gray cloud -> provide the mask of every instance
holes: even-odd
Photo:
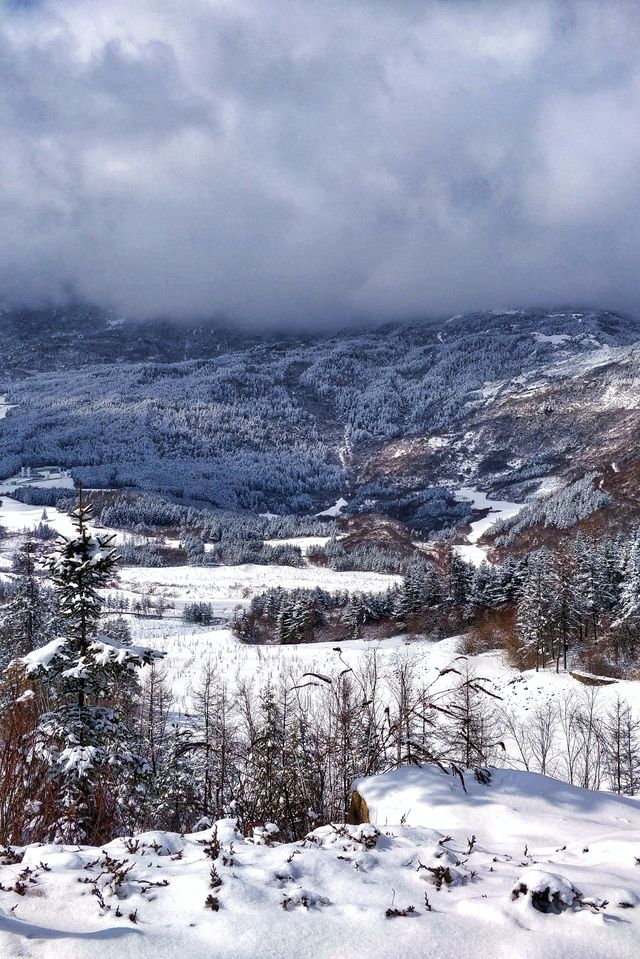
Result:
[[[127,314],[220,315],[242,321],[304,323],[422,315],[488,307],[571,303],[601,305],[640,313],[640,50],[636,41],[640,18],[635,2],[452,0],[139,0],[43,0],[39,3],[5,3],[0,23],[0,296],[6,304],[76,297],[111,304]]]

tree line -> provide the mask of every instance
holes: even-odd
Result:
[[[239,615],[234,625],[237,636],[247,642],[280,643],[359,638],[365,635],[391,635],[401,632],[425,634],[438,638],[464,631],[469,652],[503,646],[517,667],[539,669],[584,666],[611,676],[636,676],[640,651],[640,530],[596,539],[581,534],[553,549],[540,549],[518,559],[509,558],[499,565],[484,563],[477,567],[464,561],[451,546],[441,545],[431,557],[416,555],[406,563],[402,582],[381,594],[342,593],[330,594],[320,590],[272,590],[253,599],[248,610]]]

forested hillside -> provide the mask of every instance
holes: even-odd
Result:
[[[484,313],[441,321],[314,337],[239,337],[206,325],[193,330],[173,324],[116,323],[105,315],[76,310],[62,321],[45,314],[4,314],[0,319],[3,338],[3,390],[11,407],[0,425],[0,471],[7,477],[25,465],[58,464],[91,487],[134,487],[222,508],[297,513],[322,510],[344,494],[352,511],[388,513],[425,532],[454,524],[462,517],[452,491],[463,481],[481,481],[486,489],[510,490],[510,498],[521,501],[544,481],[573,482],[596,470],[611,474],[614,459],[617,473],[606,478],[613,499],[628,501],[637,458],[627,441],[638,425],[639,326],[635,321],[608,313],[542,312]],[[42,343],[37,364],[30,361],[27,344]]]

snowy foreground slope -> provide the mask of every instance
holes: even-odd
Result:
[[[135,841],[118,839],[101,849],[34,845],[26,848],[22,862],[0,865],[0,956],[9,957],[120,959],[179,956],[183,959],[320,957],[498,957],[628,958],[638,956],[640,927],[640,804],[630,799],[578,789],[534,774],[495,769],[487,785],[466,774],[466,793],[459,779],[432,767],[409,767],[358,782],[358,789],[369,808],[371,823],[359,826],[322,826],[302,842],[280,845],[263,832],[248,841],[235,832],[232,819],[217,824],[218,847],[211,847],[212,830],[186,836],[164,833],[144,834]]]

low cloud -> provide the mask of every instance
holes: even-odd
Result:
[[[640,312],[640,48],[636,42],[640,18],[635,2],[439,0],[135,0],[53,0],[0,2],[0,228],[0,297],[6,305],[84,299],[112,306],[126,315],[219,316],[242,323],[313,325],[457,312],[478,308],[575,303]]]

